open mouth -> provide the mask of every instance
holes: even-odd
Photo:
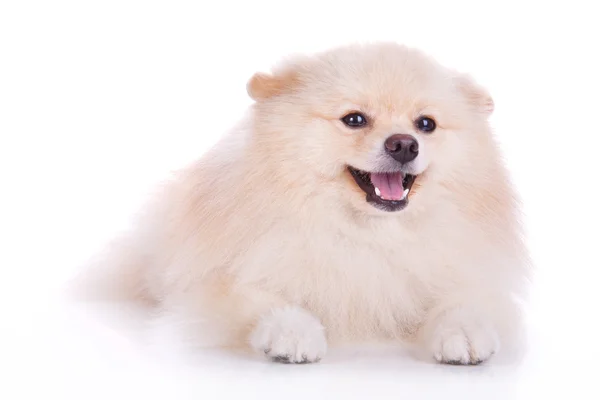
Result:
[[[358,185],[366,194],[366,201],[370,203],[381,210],[390,212],[402,210],[408,203],[408,196],[416,177],[415,175],[405,174],[400,171],[383,173],[377,172],[370,172],[364,171],[348,166],[348,170]]]

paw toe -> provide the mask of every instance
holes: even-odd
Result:
[[[432,348],[435,359],[440,363],[452,365],[479,365],[488,359],[496,352],[499,345],[496,332],[488,325],[467,320],[443,319],[434,331],[432,344]]]
[[[303,310],[289,308],[276,311],[262,319],[251,336],[250,343],[255,349],[263,352],[271,361],[288,364],[304,364],[318,362],[327,350],[327,343],[323,327],[317,319]]]

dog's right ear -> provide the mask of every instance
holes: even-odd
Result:
[[[258,101],[264,100],[283,93],[291,91],[298,83],[297,74],[292,70],[288,70],[286,71],[279,71],[274,74],[270,74],[259,72],[254,74],[247,84],[247,91],[249,95],[253,100]]]

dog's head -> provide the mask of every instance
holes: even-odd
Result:
[[[375,213],[400,211],[429,185],[434,185],[444,175],[460,174],[469,163],[465,161],[479,145],[481,135],[487,135],[487,118],[494,108],[490,95],[469,77],[443,67],[419,51],[394,44],[383,44],[341,47],[310,57],[301,56],[285,62],[270,74],[256,73],[248,83],[248,93],[257,102],[254,106],[257,139],[263,148],[289,175],[300,179],[300,175],[328,186],[328,190],[336,190],[340,199],[347,200],[358,209]]]

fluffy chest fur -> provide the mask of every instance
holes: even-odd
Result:
[[[283,219],[262,235],[254,239],[248,249],[237,257],[228,268],[236,283],[243,287],[250,285],[283,296],[287,302],[301,305],[319,317],[327,328],[332,340],[349,340],[370,337],[392,338],[409,335],[417,328],[434,300],[433,293],[451,282],[445,275],[454,274],[452,243],[444,229],[437,229],[437,233],[424,224],[417,230],[405,227],[400,220],[380,220],[359,224],[345,219],[343,212],[332,211],[296,222],[292,219]]]

